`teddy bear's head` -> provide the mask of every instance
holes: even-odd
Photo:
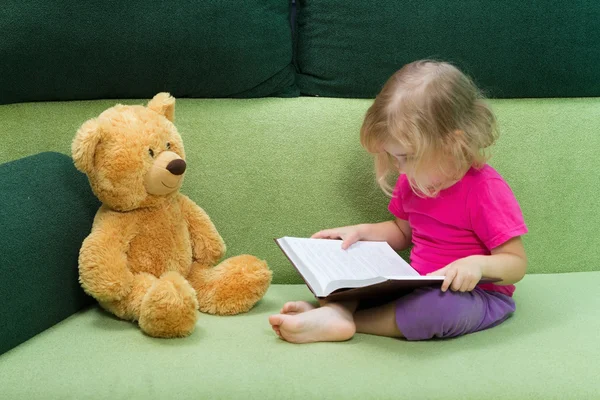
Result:
[[[118,211],[126,211],[156,205],[178,191],[182,183],[186,165],[182,140],[173,123],[175,99],[167,93],[159,93],[149,102],[147,107],[117,105],[105,111],[96,118],[87,121],[79,129],[72,143],[72,154],[76,168],[87,175],[94,192],[103,204]]]

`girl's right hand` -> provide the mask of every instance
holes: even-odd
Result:
[[[330,229],[323,230],[316,233],[311,236],[311,238],[328,239],[342,239],[342,249],[346,249],[350,247],[353,243],[363,239],[363,225],[355,225],[353,226],[349,226]]]

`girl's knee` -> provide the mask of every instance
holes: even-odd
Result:
[[[417,291],[399,300],[396,307],[396,319],[398,327],[407,339],[418,340],[430,339],[435,337],[442,338],[458,336],[468,333],[481,323],[484,312],[485,305],[481,303],[477,297],[471,293],[449,292],[442,292],[438,289],[427,289]]]

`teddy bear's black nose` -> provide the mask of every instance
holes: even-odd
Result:
[[[181,175],[185,172],[186,168],[186,162],[182,159],[176,159],[169,162],[169,163],[166,168],[166,169],[174,175]]]

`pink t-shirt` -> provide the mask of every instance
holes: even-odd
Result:
[[[437,198],[421,198],[412,191],[406,175],[400,175],[394,190],[394,195],[389,204],[389,211],[398,218],[408,221],[412,229],[414,245],[411,254],[411,264],[420,274],[424,275],[442,268],[458,259],[473,255],[491,255],[491,250],[512,238],[525,234],[527,230],[520,207],[511,189],[498,172],[487,164],[480,170],[471,168],[463,178],[452,186],[441,191]],[[492,284],[480,284],[479,288],[503,293],[511,297],[515,289],[514,285],[503,286]]]

